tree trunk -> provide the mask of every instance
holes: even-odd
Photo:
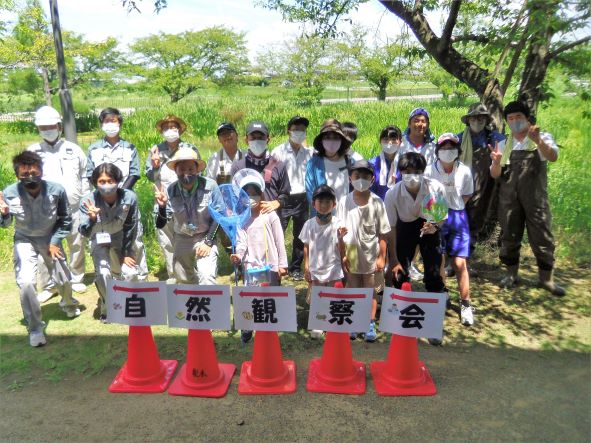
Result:
[[[380,101],[384,101],[386,100],[387,90],[387,81],[380,81],[378,85],[378,100]]]
[[[52,106],[52,102],[51,91],[49,80],[49,73],[47,68],[42,66],[41,71],[44,88],[44,93],[45,101],[47,106]]]

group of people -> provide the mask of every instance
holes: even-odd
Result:
[[[167,283],[216,284],[219,252],[226,251],[235,265],[240,266],[247,285],[256,280],[279,286],[285,276],[308,282],[309,286],[331,286],[342,280],[347,286],[375,289],[369,330],[362,336],[369,342],[377,340],[376,319],[379,296],[385,286],[398,285],[420,274],[414,265],[421,254],[425,289],[430,292],[445,292],[445,259],[459,282],[461,324],[468,326],[474,324],[474,311],[471,305],[468,260],[478,238],[489,226],[488,219],[498,204],[498,216],[502,230],[500,260],[508,270],[500,285],[507,287],[517,285],[520,248],[525,227],[538,264],[540,286],[560,297],[566,292],[553,281],[554,248],[546,186],[546,162],[557,160],[558,148],[550,134],[540,132],[525,104],[511,101],[503,111],[511,133],[507,138],[491,128],[492,119],[484,104],[473,104],[462,118],[465,129],[461,134],[445,133],[436,140],[430,130],[430,115],[424,107],[411,110],[405,130],[388,124],[379,134],[380,154],[367,160],[353,149],[358,130],[355,124],[326,119],[311,146],[307,146],[309,119],[295,115],[286,124],[288,140],[271,150],[269,129],[262,120],[248,123],[244,140],[249,148],[240,150],[238,129],[230,122],[220,124],[216,132],[221,147],[204,162],[197,147],[180,139],[188,125],[179,117],[170,115],[155,124],[164,141],[148,150],[144,176],[153,183],[155,223],[168,274]],[[91,144],[86,155],[79,146],[61,138],[61,117],[57,110],[44,105],[34,116],[42,140],[12,158],[17,181],[0,194],[1,226],[6,227],[15,219],[14,255],[15,271],[31,347],[46,344],[40,304],[60,292],[60,305],[68,317],[77,317],[81,312],[72,293],[84,291],[85,247],[89,246],[99,295],[100,321],[107,322],[107,279],[146,280],[148,271],[137,197],[132,188],[140,178],[140,156],[135,146],[120,137],[123,117],[117,109],[106,108],[98,115],[104,137]],[[251,217],[239,228],[234,247],[209,211],[225,211],[219,185],[231,183],[247,196]],[[443,220],[426,220],[421,208],[426,195],[441,196],[449,209]],[[291,220],[293,247],[288,261],[284,235]],[[243,330],[241,339],[248,341],[252,333]],[[68,261],[61,243],[68,242]],[[321,335],[323,331],[311,331],[313,338]],[[43,290],[37,293],[37,277]]]

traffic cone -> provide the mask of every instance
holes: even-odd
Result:
[[[376,391],[379,395],[388,396],[428,396],[435,395],[437,390],[432,378],[424,363],[419,360],[418,346],[417,339],[413,337],[406,337],[392,334],[391,343],[386,361],[376,361],[369,364]],[[402,285],[402,290],[411,292],[411,286],[407,282]]]
[[[238,393],[243,395],[256,394],[284,394],[296,392],[296,367],[294,361],[283,361],[278,334],[274,331],[256,331],[254,339],[254,345],[252,361],[247,361],[242,364],[238,389]]]
[[[109,388],[110,393],[160,393],[165,391],[171,380],[178,363],[176,360],[160,360],[150,326],[130,326],[128,337],[128,359],[116,376]]]
[[[326,333],[326,337],[321,358],[313,359],[310,363],[308,372],[307,391],[312,392],[332,393],[341,394],[355,394],[359,395],[365,393],[366,385],[366,380],[365,363],[353,360],[351,344],[349,334],[344,332],[332,332],[330,331]],[[341,282],[337,282],[334,288],[342,288],[343,286]]]
[[[201,330],[189,329],[188,336],[187,359],[168,391],[170,395],[192,396],[220,398],[227,394],[236,366],[232,364],[219,364],[212,335],[210,330]]]

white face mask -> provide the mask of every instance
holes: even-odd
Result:
[[[371,186],[371,180],[362,179],[352,180],[352,184],[355,190],[362,192],[367,191]]]
[[[59,129],[55,128],[57,129],[43,130],[39,130],[39,133],[41,137],[45,140],[49,142],[53,142],[57,140],[60,134],[60,133]]]
[[[256,207],[259,203],[261,201],[261,197],[259,196],[249,196],[249,204],[251,208],[251,209]]]
[[[328,156],[333,156],[337,153],[341,146],[341,140],[328,140],[324,139],[326,140],[322,140],[322,145],[325,151]]]
[[[409,189],[415,189],[419,187],[422,181],[422,178],[423,174],[402,174],[402,178],[404,183],[408,190]]]
[[[167,142],[174,142],[178,140],[179,138],[179,133],[178,129],[174,128],[169,128],[171,129],[168,129],[162,133]]]
[[[482,121],[479,120],[475,121],[471,121],[469,122],[470,130],[475,134],[479,133],[484,129],[486,125],[486,121]]]
[[[438,156],[441,161],[445,163],[452,163],[458,156],[458,151],[457,149],[454,149],[450,150],[441,150],[438,152]]]
[[[399,144],[389,143],[382,143],[381,145],[382,149],[385,154],[393,154],[397,152],[399,148],[400,145]]]
[[[113,137],[117,135],[120,131],[120,127],[119,123],[111,122],[107,123],[102,124],[102,129],[105,134],[109,137]]]
[[[267,148],[267,141],[265,140],[252,140],[248,142],[249,148],[249,149],[254,155],[258,157],[262,155],[265,151]]]
[[[290,140],[294,143],[300,145],[306,140],[306,131],[290,131]]]

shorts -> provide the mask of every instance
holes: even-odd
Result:
[[[444,252],[451,257],[459,257],[468,258],[470,255],[470,232],[468,218],[465,209],[461,210],[448,209],[448,217],[441,229],[441,239]]]

